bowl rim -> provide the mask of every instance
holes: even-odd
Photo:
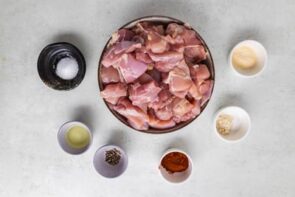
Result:
[[[211,64],[209,70],[210,68],[211,74],[211,80],[213,80],[213,84],[210,98],[206,102],[201,109],[201,111],[199,115],[192,119],[175,125],[174,127],[166,129],[160,129],[150,128],[147,130],[139,130],[134,128],[126,122],[125,118],[111,109],[105,100],[105,99],[102,98],[109,111],[122,123],[127,126],[133,130],[138,131],[142,133],[153,134],[162,134],[174,132],[180,130],[191,123],[199,117],[207,106],[211,99],[214,91],[215,83],[215,73],[214,62],[213,60],[211,51],[210,51],[208,46],[204,40],[201,36],[194,28],[189,25],[189,26],[196,34],[198,39],[201,41],[207,52],[207,58],[208,60]],[[145,16],[134,19],[128,22],[116,30],[117,31],[135,22],[140,21],[148,21],[148,19],[156,18],[158,19],[154,21],[159,21],[161,18],[171,20],[179,24],[183,25],[188,24],[178,19],[168,16],[160,15],[147,15],[149,16]],[[112,37],[110,37],[107,41],[101,53],[98,64],[97,78],[98,82],[99,90],[102,91],[103,89],[103,84],[100,79],[100,74],[101,64],[103,57],[104,54]]]

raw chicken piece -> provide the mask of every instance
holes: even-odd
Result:
[[[205,64],[200,64],[198,65],[190,66],[190,71],[192,79],[196,82],[200,82],[200,83],[209,78],[210,78],[210,72],[208,68]]]
[[[140,44],[144,45],[145,41],[143,37],[139,35],[135,35],[132,39],[131,41],[137,42],[138,43],[142,43]]]
[[[186,60],[184,60],[180,61],[177,65],[177,67],[184,71],[184,72],[186,76],[186,77],[190,78],[190,70],[188,66],[185,61]]]
[[[113,83],[120,82],[121,80],[118,70],[111,66],[107,68],[107,67],[102,66],[100,73],[100,76],[103,83]]]
[[[147,33],[146,47],[147,49],[152,51],[154,53],[162,53],[168,50],[169,49],[169,45],[167,41],[166,40],[162,38],[162,36],[155,32],[151,31]]]
[[[198,100],[194,100],[192,103],[193,107],[192,111],[189,113],[192,113],[193,116],[195,117],[195,116],[200,114],[201,110],[201,108],[200,104]]]
[[[113,105],[115,105],[119,100],[120,99],[124,97],[112,97],[104,99],[109,103]]]
[[[121,83],[118,83],[114,84],[109,84],[105,86],[104,90],[100,93],[103,98],[108,102],[115,105],[120,97],[128,96],[127,95],[127,86],[125,84]]]
[[[130,86],[129,91],[129,97],[132,102],[133,105],[140,105],[144,103],[149,103],[154,101],[158,97],[158,93],[162,90],[156,85],[155,81],[152,81],[142,85],[138,83],[135,84]]]
[[[137,23],[132,29],[134,33],[135,31],[136,35],[138,35],[145,39],[146,41],[147,39],[147,34],[150,32],[154,32],[159,34],[160,36],[161,34],[164,29],[158,28],[154,27],[154,25],[152,25],[148,22],[139,22],[141,23]]]
[[[115,50],[114,48],[114,54],[119,54],[124,53],[122,52],[129,53],[135,51],[135,49],[141,48],[142,44],[141,43],[137,43],[132,41],[122,41],[118,43],[114,46]]]
[[[168,105],[171,103],[172,103],[173,99],[174,99],[173,95],[169,92],[168,87],[168,86],[166,87],[162,87],[162,89],[160,93],[158,94],[158,98],[153,102],[149,103],[149,107],[155,110],[155,111]]]
[[[132,105],[128,99],[121,99],[116,106],[113,106],[113,109],[126,118],[129,124],[134,128],[140,130],[147,130],[148,128],[149,120],[149,116],[145,113],[138,107]]]
[[[117,32],[119,36],[119,40],[118,41],[126,40],[129,41],[133,38],[135,34],[133,34],[135,33],[131,31],[128,29],[123,29],[125,28],[121,29]]]
[[[172,70],[177,64],[179,62],[171,62],[173,63],[166,62],[162,62],[160,61],[155,63],[155,67],[158,71],[163,72],[168,72]]]
[[[182,60],[183,58],[183,54],[178,52],[172,51],[168,51],[160,54],[149,53],[149,55],[153,61],[158,62],[159,62],[176,63]]]
[[[210,76],[210,72],[208,68],[205,64],[200,64],[199,67],[200,68],[196,70],[197,77],[198,79],[202,79],[204,80],[209,78]]]
[[[174,118],[173,118],[175,122],[179,123],[180,122],[184,122],[190,120],[194,118],[198,115],[199,115],[201,111],[199,101],[194,100],[191,104],[193,105],[193,107],[191,111],[186,113],[185,115],[181,116],[174,116]]]
[[[155,54],[150,52],[149,55],[150,56],[152,60],[156,62],[155,66],[157,69],[158,70],[162,72],[168,72],[174,68],[182,59],[183,61],[183,53],[181,53],[173,51],[170,51],[159,54]]]
[[[182,37],[182,36],[179,35],[174,38],[173,38],[169,35],[167,35],[163,37],[169,44],[176,46],[184,46],[184,41]]]
[[[152,111],[151,109],[149,112],[149,125],[154,128],[159,129],[163,129],[170,128],[175,126],[175,121],[174,123],[173,119],[165,120],[161,120],[157,119],[153,112]]]
[[[201,106],[205,104],[209,99],[211,97],[213,86],[213,80],[206,80],[201,84],[199,89],[201,94],[203,94],[203,96],[201,100]]]
[[[181,117],[183,116],[192,110],[194,106],[186,99],[176,98],[173,101],[173,113],[175,117]]]
[[[206,94],[210,89],[212,85],[212,81],[210,80],[206,80],[201,83],[203,84],[200,84],[199,90],[202,95]]]
[[[127,29],[123,29],[125,28],[121,29],[116,32],[112,35],[112,40],[111,38],[110,44],[113,44],[117,42],[121,42],[123,40],[129,41],[133,38],[135,34],[131,31]]]
[[[144,36],[148,31],[146,30],[147,26],[151,26],[147,23],[145,22],[139,22],[141,23],[137,23],[132,29],[132,31],[136,33],[136,35]]]
[[[172,93],[177,97],[181,98],[185,98],[187,96],[188,92],[188,90],[184,90],[186,91],[177,91]]]
[[[185,97],[193,83],[190,77],[189,69],[187,65],[186,65],[184,61],[183,61],[174,68],[174,69],[169,72],[168,78],[163,81],[165,83],[169,84],[169,89],[171,93],[178,97],[183,98]]]
[[[189,89],[191,87],[192,83],[191,79],[183,72],[183,70],[177,67],[170,71],[168,79],[169,81],[169,88],[172,93],[175,92],[185,91]]]
[[[198,85],[199,84],[193,83],[189,90],[189,92],[188,92],[190,96],[191,96],[195,99],[198,100],[202,98],[202,93],[201,95]]]
[[[173,39],[174,38],[178,36],[183,34],[185,30],[185,27],[181,25],[179,25],[176,23],[171,23],[167,26],[166,30],[166,34],[170,35]]]
[[[183,26],[184,25],[179,25],[175,23],[171,23],[167,26],[166,33],[169,35],[173,38],[178,38],[178,40],[181,38],[182,39],[185,46],[190,45],[198,45],[202,44],[200,40],[198,39],[196,34],[195,31],[192,30],[187,27]],[[179,41],[178,42],[178,43],[182,43]]]
[[[121,41],[123,42],[116,43],[109,48],[104,55],[102,62],[102,64],[106,67],[113,66],[120,62],[122,57],[124,53],[128,53],[132,52],[136,49],[141,48],[141,44],[139,43],[134,42],[130,41]]]
[[[163,120],[168,120],[172,118],[173,116],[172,108],[173,106],[171,102],[170,104],[166,105],[163,107],[159,109],[155,110],[155,114],[158,119]]]
[[[113,47],[112,47],[108,49],[105,53],[102,60],[102,65],[105,67],[109,67],[113,65],[114,65],[120,61],[123,54],[115,54],[114,52],[115,48]]]
[[[161,74],[158,70],[154,69],[150,70],[149,70],[139,77],[135,82],[135,83],[138,82],[141,84],[143,84],[153,81],[155,81],[157,85],[162,83],[161,78]]]
[[[154,32],[159,34],[160,35],[164,35],[165,31],[163,25],[152,25],[151,23],[147,22],[139,22],[141,23],[137,23],[135,27],[133,28],[133,32],[134,31],[138,34],[146,34],[150,32]]]
[[[151,26],[150,32],[151,31],[153,31],[159,34],[160,35],[164,35],[165,33],[165,31],[163,25],[154,25],[156,26]]]
[[[135,106],[139,107],[144,113],[147,113],[148,109],[148,103],[142,103]]]
[[[136,50],[135,55],[136,59],[143,62],[147,64],[149,64],[153,62],[152,60],[147,53],[141,52],[137,52]]]
[[[184,42],[186,46],[191,45],[200,45],[202,44],[200,40],[198,39],[196,34],[195,31],[194,31],[190,29],[185,28],[185,29],[182,35]]]
[[[122,75],[127,84],[132,82],[142,75],[147,69],[147,64],[144,63],[135,59],[132,54],[124,54],[121,59],[121,60],[117,66],[117,67]]]
[[[166,33],[171,36],[173,42],[174,37],[174,42],[175,43],[171,48],[175,51],[183,53],[184,51],[185,58],[187,62],[199,62],[205,59],[206,59],[206,52],[202,44],[202,42],[198,39],[196,34],[194,30],[188,29],[189,28],[174,23],[170,24],[169,24],[167,28]],[[171,40],[170,43],[174,44]],[[177,43],[175,40],[177,37]]]
[[[186,47],[184,49],[184,54],[186,58],[189,62],[197,62],[197,63],[206,59],[206,55],[207,55],[205,50],[203,46],[201,45],[194,45],[196,46]]]

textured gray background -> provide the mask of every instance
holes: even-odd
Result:
[[[256,197],[263,196],[274,197],[295,196],[295,134],[294,130],[295,106],[295,22],[295,0],[282,1],[258,0],[208,0],[204,1],[192,0],[181,1],[147,0],[94,0],[90,1],[58,0],[0,0],[0,197],[20,196],[29,197],[64,196],[81,197],[138,196],[145,197],[158,196],[177,197],[181,196],[232,197]],[[132,19],[150,14],[159,14],[171,16],[186,21],[196,28],[206,41],[210,48],[214,58],[216,71],[216,85],[212,100],[202,115],[190,125],[175,133],[164,135],[149,135],[132,131],[115,119],[107,109],[98,95],[97,76],[97,63],[105,42],[114,30]],[[37,73],[36,64],[39,53],[44,46],[55,41],[68,41],[78,46],[84,54],[87,62],[87,70],[85,78],[81,85],[72,91],[64,92],[51,90],[42,83]],[[249,38],[258,40],[267,48],[269,56],[269,64],[261,76],[253,79],[242,79],[236,76],[230,71],[227,61],[228,52],[236,42]],[[251,115],[253,126],[251,132],[245,140],[237,144],[226,144],[215,136],[212,127],[212,116],[219,107],[229,105],[239,105],[246,109]],[[159,158],[164,150],[170,146],[182,148],[190,153],[194,162],[194,171],[190,180],[184,184],[173,185],[162,180],[157,169]],[[72,156],[61,151],[56,138],[57,130],[62,123],[74,119],[84,120],[94,130],[94,143],[84,155]],[[104,179],[96,173],[92,165],[92,159],[95,151],[99,146],[111,142],[122,146],[128,151],[130,164],[125,174],[114,180]]]

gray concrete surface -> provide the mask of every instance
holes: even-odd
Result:
[[[0,0],[0,197],[45,197],[49,196],[94,197],[136,196],[147,197],[159,196],[172,197],[205,197],[263,197],[295,197],[295,134],[294,130],[295,108],[295,4],[293,0],[274,1],[264,0],[235,0],[178,0],[165,1],[161,0],[91,0],[87,1],[69,0],[21,0]],[[97,66],[99,57],[105,43],[113,31],[130,20],[143,16],[157,14],[171,16],[186,21],[196,28],[206,41],[210,48],[215,62],[216,74],[216,85],[212,100],[201,116],[191,124],[180,131],[164,135],[149,135],[132,131],[115,119],[105,106],[98,94],[97,77]],[[45,86],[39,78],[36,64],[39,53],[44,46],[55,41],[68,41],[79,47],[84,54],[87,62],[87,72],[84,80],[78,88],[67,92],[55,91]],[[262,75],[253,79],[242,79],[234,75],[229,68],[227,61],[228,52],[234,44],[245,39],[255,39],[264,44],[268,51],[269,63]],[[248,111],[252,120],[252,130],[243,142],[236,144],[227,144],[216,137],[212,127],[213,116],[217,109],[228,105],[239,105]],[[179,147],[189,152],[194,162],[194,169],[191,179],[183,184],[175,185],[165,182],[158,173],[157,166],[162,152],[170,146]],[[84,155],[71,156],[61,150],[57,142],[57,130],[62,123],[74,119],[83,120],[94,130],[94,143]],[[93,156],[97,148],[107,143],[115,143],[125,148],[129,156],[129,165],[125,174],[118,178],[111,180],[103,178],[96,173],[92,164]]]

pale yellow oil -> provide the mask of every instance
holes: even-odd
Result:
[[[90,135],[86,128],[79,126],[73,126],[75,127],[71,127],[67,132],[65,138],[67,143],[70,147],[78,149],[86,147],[90,142]]]

